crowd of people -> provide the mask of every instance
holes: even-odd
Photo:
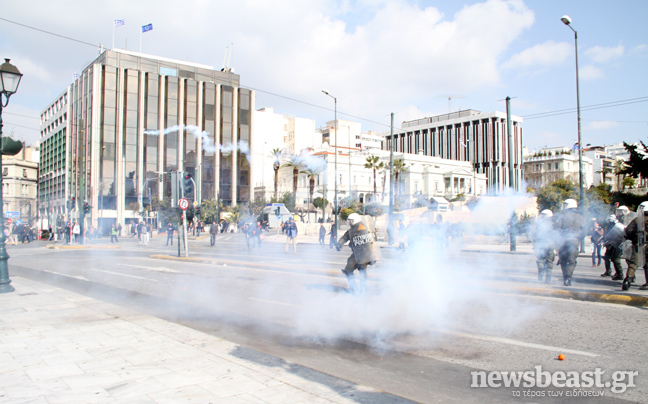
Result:
[[[570,286],[580,248],[581,240],[588,236],[592,244],[592,267],[599,267],[603,261],[606,271],[600,275],[615,281],[621,281],[621,290],[628,290],[636,280],[635,271],[641,266],[644,270],[647,282],[638,288],[642,290],[648,290],[648,270],[645,240],[647,227],[644,211],[648,211],[648,201],[641,202],[637,212],[631,212],[628,207],[615,205],[615,213],[610,215],[601,223],[595,217],[589,226],[578,210],[577,201],[568,198],[563,204],[561,212],[555,215],[549,209],[541,211],[532,233],[532,237],[538,270],[538,280],[550,283],[556,252],[559,252],[556,264],[561,266],[564,286]],[[624,276],[622,258],[626,261],[627,268]],[[604,247],[603,257],[600,255]]]

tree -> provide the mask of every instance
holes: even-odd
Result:
[[[153,198],[151,202],[151,209],[158,212],[158,218],[164,223],[179,223],[180,219],[179,211],[174,207],[170,207],[170,199],[163,199]]]
[[[276,199],[272,198],[270,202],[273,203],[283,203],[287,210],[291,212],[295,212],[295,199],[293,194],[289,192],[285,192],[279,199]]]
[[[554,211],[558,211],[565,200],[570,198],[578,200],[579,198],[579,189],[573,182],[564,179],[560,179],[540,189],[537,199],[538,210],[541,211],[547,209]]]
[[[258,198],[248,203],[248,209],[253,217],[259,219],[266,205],[266,203],[265,199],[261,198],[261,199]]]
[[[600,170],[595,171],[595,173],[600,174],[602,174],[602,183],[606,183],[607,181],[607,175],[612,173],[612,169],[609,167],[604,167]]]
[[[313,202],[312,202],[315,207],[324,210],[323,198],[321,197],[316,197],[318,198],[314,198]],[[327,207],[330,202],[330,201],[327,200],[326,199],[326,203]]]
[[[623,185],[624,189],[627,188],[633,188],[635,185],[635,180],[633,177],[629,176],[630,177],[625,177],[623,180]]]
[[[302,160],[301,156],[295,155],[291,155],[285,163],[281,167],[293,167],[293,194],[295,197],[297,193],[298,181],[298,177],[299,171],[302,167]]]
[[[364,166],[367,169],[369,169],[373,171],[373,183],[374,187],[373,194],[373,199],[375,202],[376,198],[377,192],[376,173],[376,170],[379,169],[382,163],[379,163],[379,157],[374,155],[371,155],[366,158],[366,162]]]
[[[313,196],[315,187],[315,178],[319,175],[322,170],[318,168],[308,168],[305,170],[301,172],[305,174],[306,174],[309,179],[309,197],[308,210],[310,210],[310,206],[313,200]]]
[[[217,201],[214,197],[214,199],[205,199],[201,201],[201,214],[207,223],[217,222],[217,224],[220,220],[218,216],[219,206]]]
[[[397,159],[393,161],[393,170],[395,178],[395,183],[397,199],[399,199],[400,201],[401,191],[400,183],[399,181],[400,173],[407,171],[406,164],[403,159]]]
[[[388,164],[384,162],[380,162],[378,166],[378,170],[383,174],[382,186],[381,201],[384,202],[385,194],[386,176],[387,172],[389,169],[389,164]]]
[[[364,213],[371,216],[375,217],[380,216],[384,213],[384,208],[382,204],[376,201],[370,203],[365,205]]]
[[[648,178],[648,147],[642,142],[638,145],[628,144],[624,142],[624,146],[630,154],[630,156],[627,162],[625,162],[625,166],[621,171],[622,174],[626,174],[634,178],[641,176],[643,178]]]
[[[614,163],[614,175],[616,176],[617,180],[617,190],[621,191],[622,187],[621,177],[624,176],[624,171],[626,167],[625,161],[622,159],[616,159]]]
[[[273,163],[273,168],[275,176],[274,181],[274,198],[278,200],[278,173],[281,166],[280,159],[279,157],[282,149],[276,148],[271,151],[271,156],[275,157],[275,161]]]

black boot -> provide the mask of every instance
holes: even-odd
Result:
[[[646,284],[643,285],[638,289],[643,290],[648,290],[648,281]]]
[[[628,277],[626,277],[623,282],[622,286],[622,290],[624,290],[624,291],[629,289],[632,282],[632,279]]]
[[[565,278],[564,282],[564,286],[572,286],[571,281],[571,277],[566,277],[568,278]]]
[[[622,273],[617,273],[610,279],[613,280],[623,280],[624,278]]]
[[[611,276],[611,272],[609,270],[605,270],[607,271],[602,274],[599,276],[604,277]]]

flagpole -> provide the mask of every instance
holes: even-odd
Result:
[[[142,43],[142,29],[140,32],[139,50],[140,56],[142,52],[141,53]]]
[[[112,45],[111,50],[114,49],[114,40],[115,34],[114,36],[115,32],[115,24],[113,21],[112,37]]]

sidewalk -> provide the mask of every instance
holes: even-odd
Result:
[[[350,403],[367,402],[378,403],[407,402],[399,398],[260,353],[196,330],[49,285],[14,276],[11,283],[17,291],[0,295],[0,403],[84,403],[204,403],[223,404],[278,403]]]

